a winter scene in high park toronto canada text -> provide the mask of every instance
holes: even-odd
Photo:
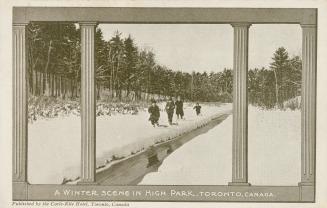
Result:
[[[116,185],[226,185],[232,181],[233,86],[233,26],[226,24],[98,24],[95,30],[95,54],[96,146],[96,176],[98,184]],[[254,185],[270,185],[297,186],[301,178],[301,108],[302,34],[300,25],[275,24],[271,25],[254,25],[249,26],[248,65],[247,80],[234,80],[238,82],[247,82],[248,116],[248,180]],[[80,115],[81,103],[81,33],[79,24],[69,23],[52,23],[30,23],[27,27],[28,103],[28,181],[32,184],[78,184],[81,177],[81,119]],[[156,154],[162,146],[168,149]]]

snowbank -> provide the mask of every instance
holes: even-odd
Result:
[[[261,111],[254,108],[249,108],[249,181],[255,185],[297,185],[300,180],[301,172],[301,112],[298,110],[295,111],[287,110]]]
[[[81,147],[80,143],[81,133],[81,124],[80,117],[76,116],[71,116],[67,117],[60,117],[49,120],[38,120],[32,124],[29,124],[28,133],[28,179],[30,183],[40,184],[53,183],[61,184],[64,174],[64,169],[69,172],[69,169],[76,171],[75,169],[79,168],[78,164],[81,154]]]
[[[300,180],[300,148],[301,130],[300,126],[301,118],[300,111],[265,111],[249,106],[249,182],[254,185],[296,185]],[[229,116],[226,120],[208,132],[195,138],[178,149],[166,158],[157,172],[146,175],[140,184],[148,185],[152,184],[169,185],[226,185],[231,182],[232,168],[232,116]]]
[[[145,111],[141,111],[136,115],[132,115],[128,114],[124,115],[101,116],[97,117],[96,133],[97,137],[96,146],[97,156],[97,167],[108,165],[107,163],[118,158],[123,158],[143,150],[156,143],[161,142],[181,134],[209,121],[213,117],[224,112],[230,111],[231,105],[223,105],[219,107],[215,105],[203,105],[201,116],[196,116],[194,111],[191,105],[186,104],[184,109],[185,113],[185,120],[176,120],[175,114],[173,122],[179,125],[168,126],[167,114],[162,110],[159,123],[165,127],[154,128],[148,120],[149,114]],[[61,184],[64,178],[75,180],[80,175],[80,144],[81,134],[80,117],[72,115],[65,117],[59,117],[46,120],[38,120],[29,124],[28,159],[28,179],[31,184]],[[161,109],[163,109],[163,104],[160,105]]]

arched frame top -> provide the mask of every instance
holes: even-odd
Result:
[[[75,22],[92,21],[100,23],[158,23],[191,24],[229,24],[235,22],[246,22],[254,24],[302,24],[317,25],[317,9],[313,8],[165,8],[135,7],[131,8],[125,7],[124,8],[118,7],[13,7],[13,23],[43,22],[47,21],[60,22]]]

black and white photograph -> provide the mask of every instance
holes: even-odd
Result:
[[[135,185],[139,184],[184,185],[224,185],[231,181],[232,159],[233,107],[238,108],[241,97],[233,101],[233,27],[229,25],[191,24],[98,24],[94,32],[95,62],[95,89],[94,93],[96,125],[94,132],[96,136],[95,149],[96,173],[95,182],[108,185]],[[29,87],[28,106],[28,182],[36,184],[69,184],[83,182],[80,173],[81,133],[87,133],[85,128],[81,131],[81,80],[81,24],[36,23],[28,26],[30,58],[28,76]],[[249,67],[247,77],[248,95],[248,144],[251,148],[248,152],[249,159],[248,169],[251,182],[258,185],[296,185],[300,181],[301,113],[301,26],[280,24],[271,26],[243,26],[249,36]],[[285,174],[285,170],[295,163],[297,168]],[[258,167],[264,168],[265,172],[256,172]],[[287,153],[289,158],[280,159]],[[268,46],[263,45],[269,40]]]

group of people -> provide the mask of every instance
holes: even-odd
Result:
[[[174,102],[172,98],[170,97],[167,102],[165,106],[165,110],[167,114],[168,118],[169,125],[173,125],[172,121],[173,119],[174,112],[175,110],[178,119],[183,119],[184,117],[183,105],[183,101],[181,100],[180,96],[178,96],[177,101]],[[160,110],[154,99],[151,100],[151,105],[148,109],[150,116],[149,120],[154,127],[157,126],[159,126]],[[201,111],[201,107],[198,102],[194,108],[192,109],[195,109],[196,113],[196,115],[200,115]]]

